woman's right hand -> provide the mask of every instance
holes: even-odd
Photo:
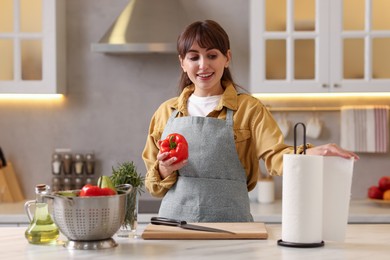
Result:
[[[352,152],[343,149],[337,145],[333,143],[329,144],[327,144],[318,146],[308,149],[307,148],[306,154],[309,155],[313,155],[332,156],[338,156],[347,159],[353,158],[356,160],[360,159],[358,155]]]
[[[184,160],[178,163],[175,163],[177,159],[176,157],[168,158],[169,152],[160,153],[160,150],[157,155],[157,159],[159,162],[159,172],[162,179],[164,179],[174,172],[180,169],[186,165],[188,161],[189,160]]]

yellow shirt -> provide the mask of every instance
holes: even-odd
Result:
[[[232,83],[227,85],[221,99],[217,107],[207,116],[225,120],[226,114],[226,108],[233,110],[234,134],[237,152],[240,160],[246,172],[247,178],[247,186],[249,191],[255,187],[260,175],[259,160],[263,158],[266,168],[270,175],[282,175],[282,159],[284,153],[293,153],[293,147],[284,144],[283,136],[273,117],[265,106],[257,99],[247,94],[238,94]],[[177,180],[177,174],[173,173],[164,179],[161,179],[158,169],[158,162],[156,158],[159,150],[158,143],[161,137],[166,124],[173,110],[179,110],[178,117],[188,116],[187,105],[188,98],[194,91],[194,85],[190,85],[184,89],[180,96],[166,101],[156,111],[151,120],[149,131],[145,147],[142,156],[147,169],[145,180],[145,185],[148,191],[154,196],[162,198]],[[297,152],[301,152],[303,148],[300,146]]]

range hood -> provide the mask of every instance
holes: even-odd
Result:
[[[91,51],[96,52],[117,54],[122,53],[177,53],[176,48],[176,41],[178,36],[184,25],[182,17],[184,12],[180,5],[180,1],[174,0],[130,0],[122,12],[98,43],[91,43]]]

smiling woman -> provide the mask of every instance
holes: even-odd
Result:
[[[294,149],[284,143],[282,133],[267,108],[257,99],[246,93],[241,93],[242,88],[234,83],[229,68],[231,57],[229,38],[224,29],[213,20],[192,22],[179,36],[177,46],[182,73],[179,85],[180,95],[163,103],[154,114],[150,124],[149,133],[143,154],[143,158],[148,169],[145,181],[147,189],[153,196],[163,197],[158,216],[175,219],[178,215],[183,220],[190,222],[248,222],[253,221],[249,205],[248,192],[254,188],[259,177],[259,160],[263,159],[270,175],[282,175],[283,155],[293,153]],[[170,158],[169,153],[162,150],[159,141],[172,133],[179,133],[188,140],[189,158],[176,164],[176,158]],[[327,145],[307,150],[307,154],[334,155],[348,158],[357,156],[334,145]],[[298,150],[302,150],[302,145]]]

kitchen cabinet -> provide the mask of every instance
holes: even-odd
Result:
[[[64,93],[65,89],[65,11],[64,0],[1,0],[0,6],[0,93],[15,94],[55,94]]]
[[[310,0],[250,0],[250,81],[251,91],[255,93],[298,93],[307,92],[312,93],[335,92],[386,92],[390,90],[390,17],[387,13],[390,7],[390,1],[384,0],[334,0],[330,1]]]

